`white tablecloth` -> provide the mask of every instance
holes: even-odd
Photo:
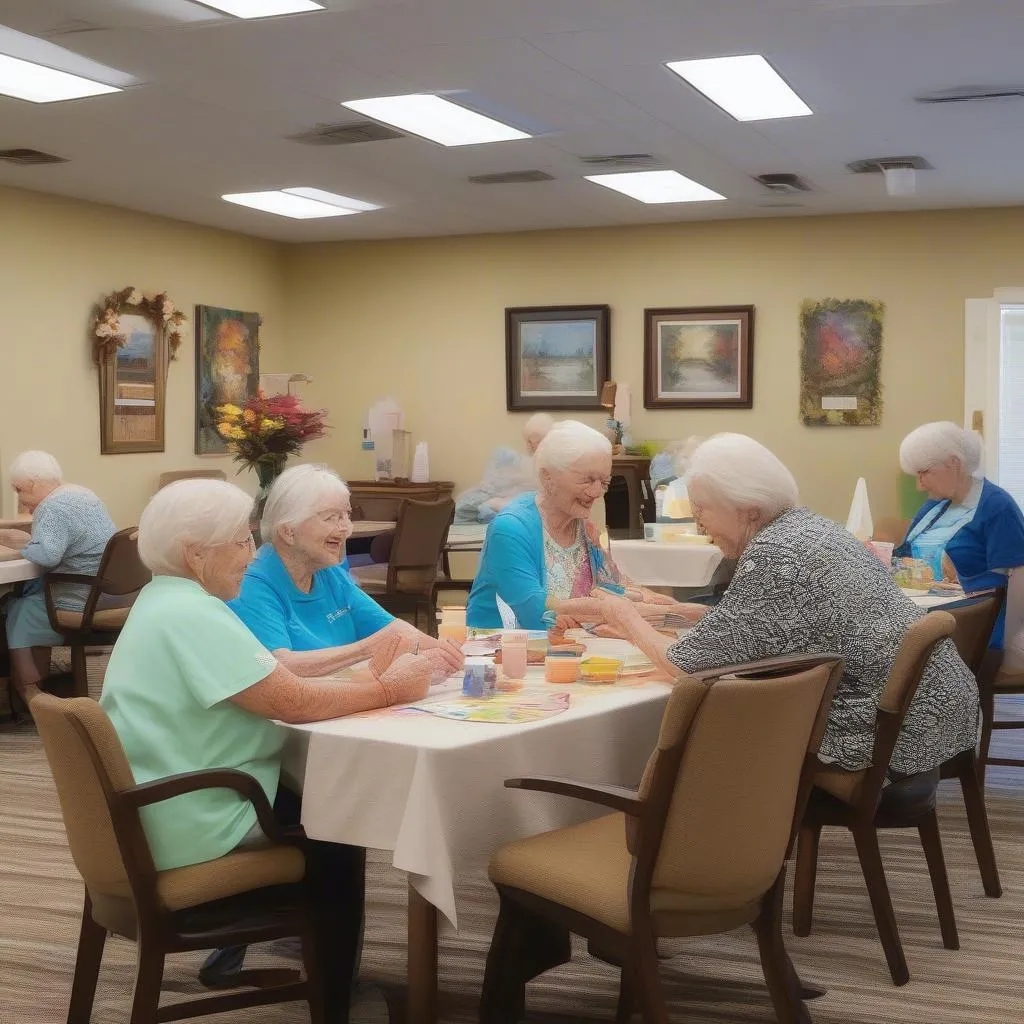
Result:
[[[619,568],[628,578],[639,585],[688,588],[704,586],[709,583],[722,559],[722,552],[715,545],[659,542],[638,540],[611,540],[610,549],[612,557]]]
[[[655,681],[613,686],[560,685],[543,683],[541,670],[531,668],[529,684],[574,694],[568,710],[533,724],[500,725],[385,712],[293,727],[285,758],[285,776],[303,788],[302,824],[312,838],[393,851],[393,866],[408,872],[415,888],[457,926],[456,891],[458,873],[505,842],[607,813],[604,809],[566,798],[504,789],[505,778],[534,775],[556,775],[588,782],[636,786],[655,743],[669,688]],[[462,684],[453,680],[444,685],[459,693]]]
[[[901,588],[906,595],[919,607],[928,610],[963,600],[966,596],[963,592],[955,591],[944,593],[932,593],[911,589]]]

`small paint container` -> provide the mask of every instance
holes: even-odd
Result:
[[[550,651],[545,658],[545,680],[550,683],[561,684],[575,683],[578,679],[580,660],[580,656],[572,652],[566,652]]]
[[[462,692],[463,696],[484,699],[494,696],[497,684],[497,668],[490,659],[482,658],[467,658],[465,662]]]

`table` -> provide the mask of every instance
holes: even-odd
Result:
[[[625,523],[616,517],[615,508],[609,513],[607,496],[606,499],[606,519],[610,534],[620,532],[627,537],[643,537],[645,494],[650,494],[650,459],[645,456],[622,455],[613,456],[611,477],[622,479],[626,487],[627,503]]]
[[[961,591],[952,591],[945,593],[932,593],[925,591],[901,588],[902,592],[912,600],[918,607],[928,610],[938,608],[964,600],[968,595]]]
[[[397,523],[393,521],[356,520],[352,522],[352,531],[349,537],[372,537],[392,531],[396,528]]]
[[[644,679],[614,686],[544,684],[541,669],[530,668],[526,690],[571,693],[571,706],[561,714],[536,722],[512,725],[452,721],[422,714],[387,711],[289,728],[284,775],[303,787],[302,825],[312,838],[393,851],[392,863],[409,874],[408,949],[409,1013],[411,1024],[432,1024],[436,1020],[438,912],[457,928],[457,883],[460,872],[507,841],[588,819],[606,811],[581,801],[504,789],[505,778],[527,775],[567,776],[587,782],[636,786],[655,743],[669,689],[664,684]],[[451,680],[444,687],[456,695],[461,685]],[[600,641],[602,653],[608,653],[607,640]]]
[[[396,520],[402,504],[405,500],[434,501],[452,497],[455,484],[450,481],[434,481],[415,483],[410,481],[384,480],[377,481],[349,480],[347,484],[353,508],[358,508],[367,519]]]
[[[645,586],[693,588],[709,585],[723,557],[721,550],[714,545],[664,542],[628,539],[624,540],[609,541],[611,556],[619,568],[632,582]]]
[[[0,546],[0,585],[21,582],[40,577],[44,571],[41,567],[30,561],[21,557],[10,549]]]
[[[487,530],[487,524],[454,524],[449,529],[444,550],[450,552],[478,552],[482,550]]]

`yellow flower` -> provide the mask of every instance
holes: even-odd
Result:
[[[217,408],[217,413],[223,417],[228,418],[237,418],[242,416],[242,411],[238,406],[231,404],[226,404]]]
[[[260,432],[265,434],[280,429],[284,424],[282,420],[270,418],[264,418],[260,424]]]
[[[229,429],[227,437],[234,440],[244,440],[248,436],[246,431],[242,427],[234,426]]]
[[[216,429],[221,436],[226,438],[229,437],[232,426],[229,421],[223,421],[218,423]]]
[[[243,418],[246,424],[252,424],[256,421],[257,417],[256,413],[250,409],[246,409],[243,414]]]

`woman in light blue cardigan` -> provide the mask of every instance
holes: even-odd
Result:
[[[689,608],[670,599],[630,585],[600,543],[598,530],[589,518],[594,504],[607,490],[611,473],[611,444],[603,434],[575,420],[558,422],[540,443],[534,456],[540,489],[516,497],[496,516],[489,527],[467,609],[468,626],[497,629],[503,625],[496,598],[511,606],[521,629],[543,629],[552,626],[559,615],[600,622],[600,607],[590,595],[595,589],[624,594],[643,605],[658,605],[656,614]]]

